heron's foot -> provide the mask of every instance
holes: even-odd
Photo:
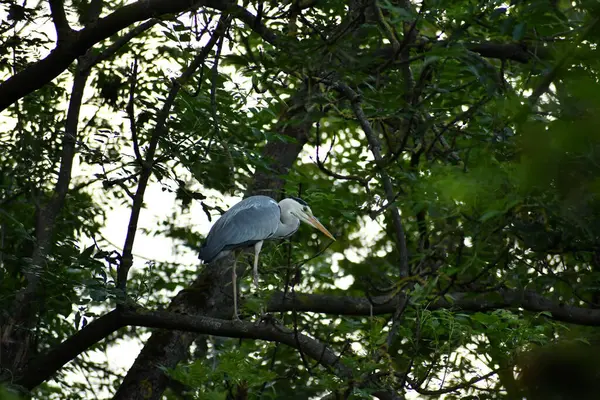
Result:
[[[240,317],[239,316],[238,311],[239,311],[237,307],[234,307],[232,319],[234,321],[241,321]]]

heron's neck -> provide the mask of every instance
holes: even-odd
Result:
[[[274,236],[281,238],[284,238],[291,235],[298,230],[300,223],[299,219],[294,216],[288,211],[284,211],[282,210],[280,218],[280,223],[276,232]]]

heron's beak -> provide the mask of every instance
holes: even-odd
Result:
[[[307,222],[315,228],[319,230],[334,241],[336,240],[332,234],[320,223],[318,219],[311,215],[306,215],[306,222]]]

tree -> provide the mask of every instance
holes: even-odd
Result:
[[[598,44],[600,37],[597,4],[586,1],[449,2],[392,0],[254,2],[153,0],[124,4],[101,0],[23,4],[7,0],[1,38],[0,110],[2,118],[0,206],[0,378],[6,395],[46,398],[92,398],[103,390],[116,399],[308,397],[396,399],[419,395],[437,398],[547,398],[549,392],[562,398],[594,398],[600,316],[599,139],[594,131],[598,125]],[[267,194],[276,198],[300,194],[339,239],[331,245],[303,229],[290,242],[269,244],[261,256],[262,282],[258,293],[241,281],[244,322],[232,321],[231,257],[209,266],[141,260],[145,249],[134,247],[152,186],[172,194],[178,203],[152,231],[180,253],[196,252],[202,239],[188,215],[217,217],[223,195]],[[89,357],[90,350],[110,348],[120,341],[138,340],[145,331],[152,334],[125,377]],[[123,246],[112,245],[103,235],[106,214],[113,207],[128,207],[130,216]],[[69,384],[65,377],[83,373],[90,384]],[[271,316],[261,320],[257,312],[263,304]],[[242,261],[238,277],[248,268]]]

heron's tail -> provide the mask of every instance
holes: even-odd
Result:
[[[206,259],[205,251],[206,247],[205,244],[203,244],[200,249],[198,255],[198,259],[204,263],[204,262]]]

